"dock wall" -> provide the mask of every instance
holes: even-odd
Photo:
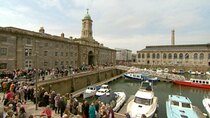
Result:
[[[49,91],[53,90],[57,93],[63,94],[67,93],[71,93],[72,92],[77,91],[88,86],[89,85],[100,83],[100,82],[105,81],[111,78],[121,74],[125,72],[125,71],[114,68],[109,68],[111,69],[106,69],[98,71],[93,71],[77,74],[76,74],[66,77],[58,79],[50,80],[40,83],[38,83],[38,87],[42,87],[46,89],[45,90]]]

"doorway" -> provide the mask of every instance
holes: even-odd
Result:
[[[94,61],[94,55],[92,51],[89,51],[88,56],[88,65],[94,65],[95,64]]]

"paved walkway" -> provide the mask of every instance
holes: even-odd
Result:
[[[40,115],[43,110],[45,107],[38,107],[38,110],[36,110],[36,106],[33,102],[29,101],[28,100],[26,104],[23,104],[24,107],[27,113],[30,115],[30,114],[35,115]],[[3,93],[0,93],[1,100],[0,101],[0,112],[4,111],[3,110],[3,104],[2,100],[3,96]],[[52,115],[53,117],[54,118],[60,118],[60,114],[55,114],[54,110]],[[38,116],[36,117],[34,118],[41,118]],[[41,117],[44,118],[46,117]]]

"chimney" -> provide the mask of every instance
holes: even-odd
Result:
[[[64,33],[61,33],[61,38],[64,38]]]
[[[45,31],[43,27],[40,27],[39,31],[40,33],[44,33]]]
[[[175,45],[175,31],[174,28],[171,32],[171,45]]]

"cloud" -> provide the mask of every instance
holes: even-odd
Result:
[[[75,37],[80,37],[81,27],[81,21],[86,13],[86,8],[90,8],[89,12],[93,21],[93,34],[95,39],[106,46],[113,48],[126,48],[135,51],[143,48],[148,45],[163,45],[170,44],[170,34],[172,29],[176,29],[177,44],[204,43],[209,43],[210,21],[209,23],[210,15],[210,4],[209,0],[168,0],[117,0],[33,0],[29,1],[25,0],[14,0],[6,1],[0,0],[2,4],[0,4],[0,15],[5,17],[0,19],[0,26],[12,26],[30,30],[38,31],[39,27],[44,26],[46,32],[55,35],[60,35],[61,32],[64,32],[66,37],[72,36]]]

